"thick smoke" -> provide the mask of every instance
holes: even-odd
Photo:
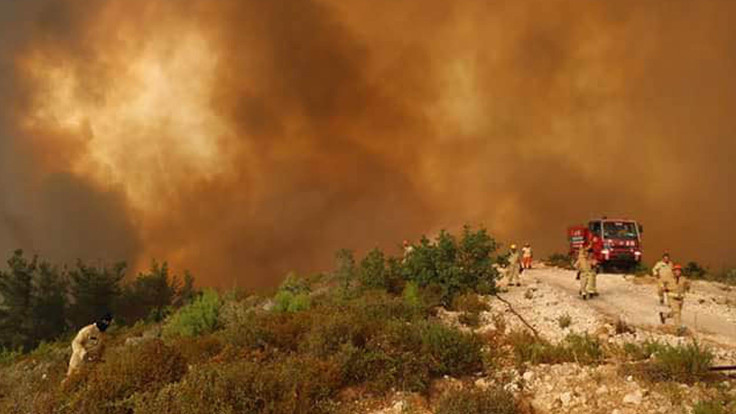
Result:
[[[206,284],[272,286],[287,270],[311,271],[328,267],[337,248],[395,247],[396,241],[468,223],[486,225],[502,242],[531,241],[539,254],[565,249],[564,227],[604,214],[637,218],[645,225],[646,251],[650,258],[666,247],[678,258],[694,258],[719,266],[734,263],[728,252],[736,237],[729,181],[735,175],[732,110],[736,107],[732,24],[736,7],[729,1],[498,1],[283,0],[263,1],[38,0],[0,4],[0,90],[4,99],[0,115],[0,179],[4,189],[0,207],[0,249],[24,247],[59,260],[125,258],[138,265],[156,257],[193,270]]]

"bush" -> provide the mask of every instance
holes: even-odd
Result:
[[[199,367],[185,377],[184,381],[177,384],[172,384],[159,390],[138,395],[134,401],[134,411],[144,413],[194,414],[202,411],[224,413],[326,413],[327,400],[335,393],[339,386],[339,371],[335,364],[324,360],[307,357],[289,357],[282,359],[260,363],[249,361],[239,361],[229,364],[210,364]]]
[[[700,401],[694,405],[692,413],[695,414],[726,414],[732,412],[725,405],[722,401]],[[731,409],[736,409],[736,406],[732,406]]]
[[[615,328],[615,333],[618,335],[629,333],[631,334],[635,333],[635,328],[630,325],[622,318],[618,318],[616,321],[614,328]]]
[[[93,365],[82,371],[69,385],[72,392],[66,397],[68,410],[75,413],[129,413],[128,399],[138,392],[154,392],[166,385],[180,380],[187,371],[187,362],[177,350],[167,346],[161,340],[151,340],[135,347],[125,347],[120,352],[110,354],[104,364]]]
[[[274,310],[278,312],[297,312],[309,309],[311,306],[311,299],[308,293],[293,293],[290,291],[279,291],[274,298],[275,305]]]
[[[565,315],[560,315],[558,318],[558,324],[561,329],[564,329],[569,327],[572,323],[572,319],[570,315],[568,314],[563,314]]]
[[[466,293],[456,297],[453,302],[452,307],[455,311],[477,313],[487,311],[491,308],[489,306],[478,294],[472,293]]]
[[[521,412],[520,408],[511,393],[500,388],[488,390],[483,390],[476,388],[471,389],[463,389],[447,392],[440,400],[436,412],[438,414],[516,414]]]
[[[634,361],[639,361],[646,360],[665,349],[664,345],[656,341],[647,340],[641,344],[633,343],[624,343],[623,349],[628,358]]]
[[[206,290],[196,299],[191,303],[183,307],[170,318],[164,328],[164,334],[168,336],[197,336],[215,331],[219,325],[218,319],[222,302],[217,292],[213,290]]]
[[[713,359],[713,355],[711,351],[700,346],[696,341],[690,344],[674,346],[670,345],[654,346],[653,359],[638,365],[628,368],[636,375],[646,380],[655,382],[662,381],[671,381],[689,384],[707,378]]]
[[[8,365],[14,362],[22,353],[21,351],[14,351],[2,348],[0,351],[0,366]]]
[[[308,281],[292,273],[288,275],[280,287],[274,298],[275,305],[274,310],[278,312],[297,312],[309,309],[311,306],[310,287]]]
[[[536,338],[526,331],[511,332],[508,339],[512,346],[517,361],[538,364],[542,363],[553,364],[569,362],[591,365],[600,363],[604,355],[600,342],[586,334],[570,334],[558,344],[553,344]]]
[[[477,313],[464,312],[459,315],[458,319],[460,323],[469,327],[474,328],[478,327],[481,321],[480,317],[481,316]]]
[[[442,231],[433,244],[426,237],[422,237],[419,244],[414,246],[412,253],[407,256],[403,268],[404,279],[415,283],[420,287],[427,287],[433,285],[439,286],[442,291],[442,303],[449,307],[456,295],[480,288],[486,293],[492,293],[495,289],[495,284],[498,274],[492,266],[493,260],[492,256],[496,249],[496,242],[482,229],[474,232],[466,225],[459,241],[449,233]]]
[[[422,343],[425,350],[432,358],[434,362],[432,372],[437,375],[449,375],[454,376],[471,374],[478,371],[482,368],[482,344],[479,338],[472,334],[465,333],[438,323],[425,323],[422,332]]]

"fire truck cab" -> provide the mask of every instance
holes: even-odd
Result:
[[[615,268],[629,271],[634,269],[641,262],[642,254],[642,239],[643,227],[637,221],[628,219],[611,219],[605,217],[598,219],[590,220],[587,226],[572,226],[568,228],[569,252],[572,258],[576,257],[579,250],[585,246],[593,248],[595,258],[604,269],[611,269]]]

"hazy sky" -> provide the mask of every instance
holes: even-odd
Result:
[[[731,1],[435,0],[201,0],[32,0],[0,3],[0,253],[21,247],[55,260],[128,260],[136,266],[156,258],[193,271],[205,284],[259,286],[273,284],[289,270],[308,271],[330,268],[334,251],[342,246],[362,251],[377,245],[394,251],[402,239],[468,224],[484,225],[503,243],[531,241],[540,255],[566,249],[565,227],[605,214],[639,219],[645,226],[645,254],[650,261],[664,249],[671,250],[676,260],[696,259],[718,267],[734,263],[736,223],[731,180],[736,177],[736,76],[736,2]]]

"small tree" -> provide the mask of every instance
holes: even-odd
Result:
[[[69,271],[70,285],[70,291],[73,302],[70,311],[71,320],[74,327],[78,328],[94,321],[105,313],[116,309],[122,292],[121,283],[125,275],[126,264],[121,262],[111,267],[104,266],[98,267],[87,266],[80,259],[75,269]]]
[[[347,296],[356,273],[354,256],[352,251],[347,249],[340,249],[336,254],[337,267],[335,272],[335,276],[339,283],[342,295]]]
[[[8,261],[9,271],[0,271],[0,347],[6,347],[12,349],[28,349],[33,343],[32,295],[33,289],[33,275],[37,269],[37,257],[29,261],[24,256],[22,250],[16,250]]]
[[[32,298],[32,315],[34,331],[34,347],[40,341],[49,341],[57,338],[66,331],[67,327],[66,319],[68,302],[67,297],[68,282],[63,271],[47,262],[42,262],[38,268],[34,279]]]
[[[142,273],[130,284],[124,287],[121,302],[121,313],[127,322],[132,322],[149,318],[154,321],[160,321],[166,316],[168,308],[172,305],[175,296],[179,288],[179,282],[177,277],[170,277],[168,263],[159,264],[154,260],[148,273]]]
[[[495,259],[493,255],[497,247],[495,242],[487,233],[484,228],[474,232],[470,227],[465,226],[460,242],[448,232],[442,231],[433,244],[424,236],[402,266],[405,279],[417,283],[420,287],[439,286],[442,291],[442,302],[446,305],[450,304],[454,296],[467,290],[476,290],[482,293],[492,293],[495,289],[495,281],[498,276],[492,265]]]
[[[375,248],[369,252],[360,264],[359,275],[362,285],[369,288],[388,288],[386,262],[384,254],[381,250]]]

